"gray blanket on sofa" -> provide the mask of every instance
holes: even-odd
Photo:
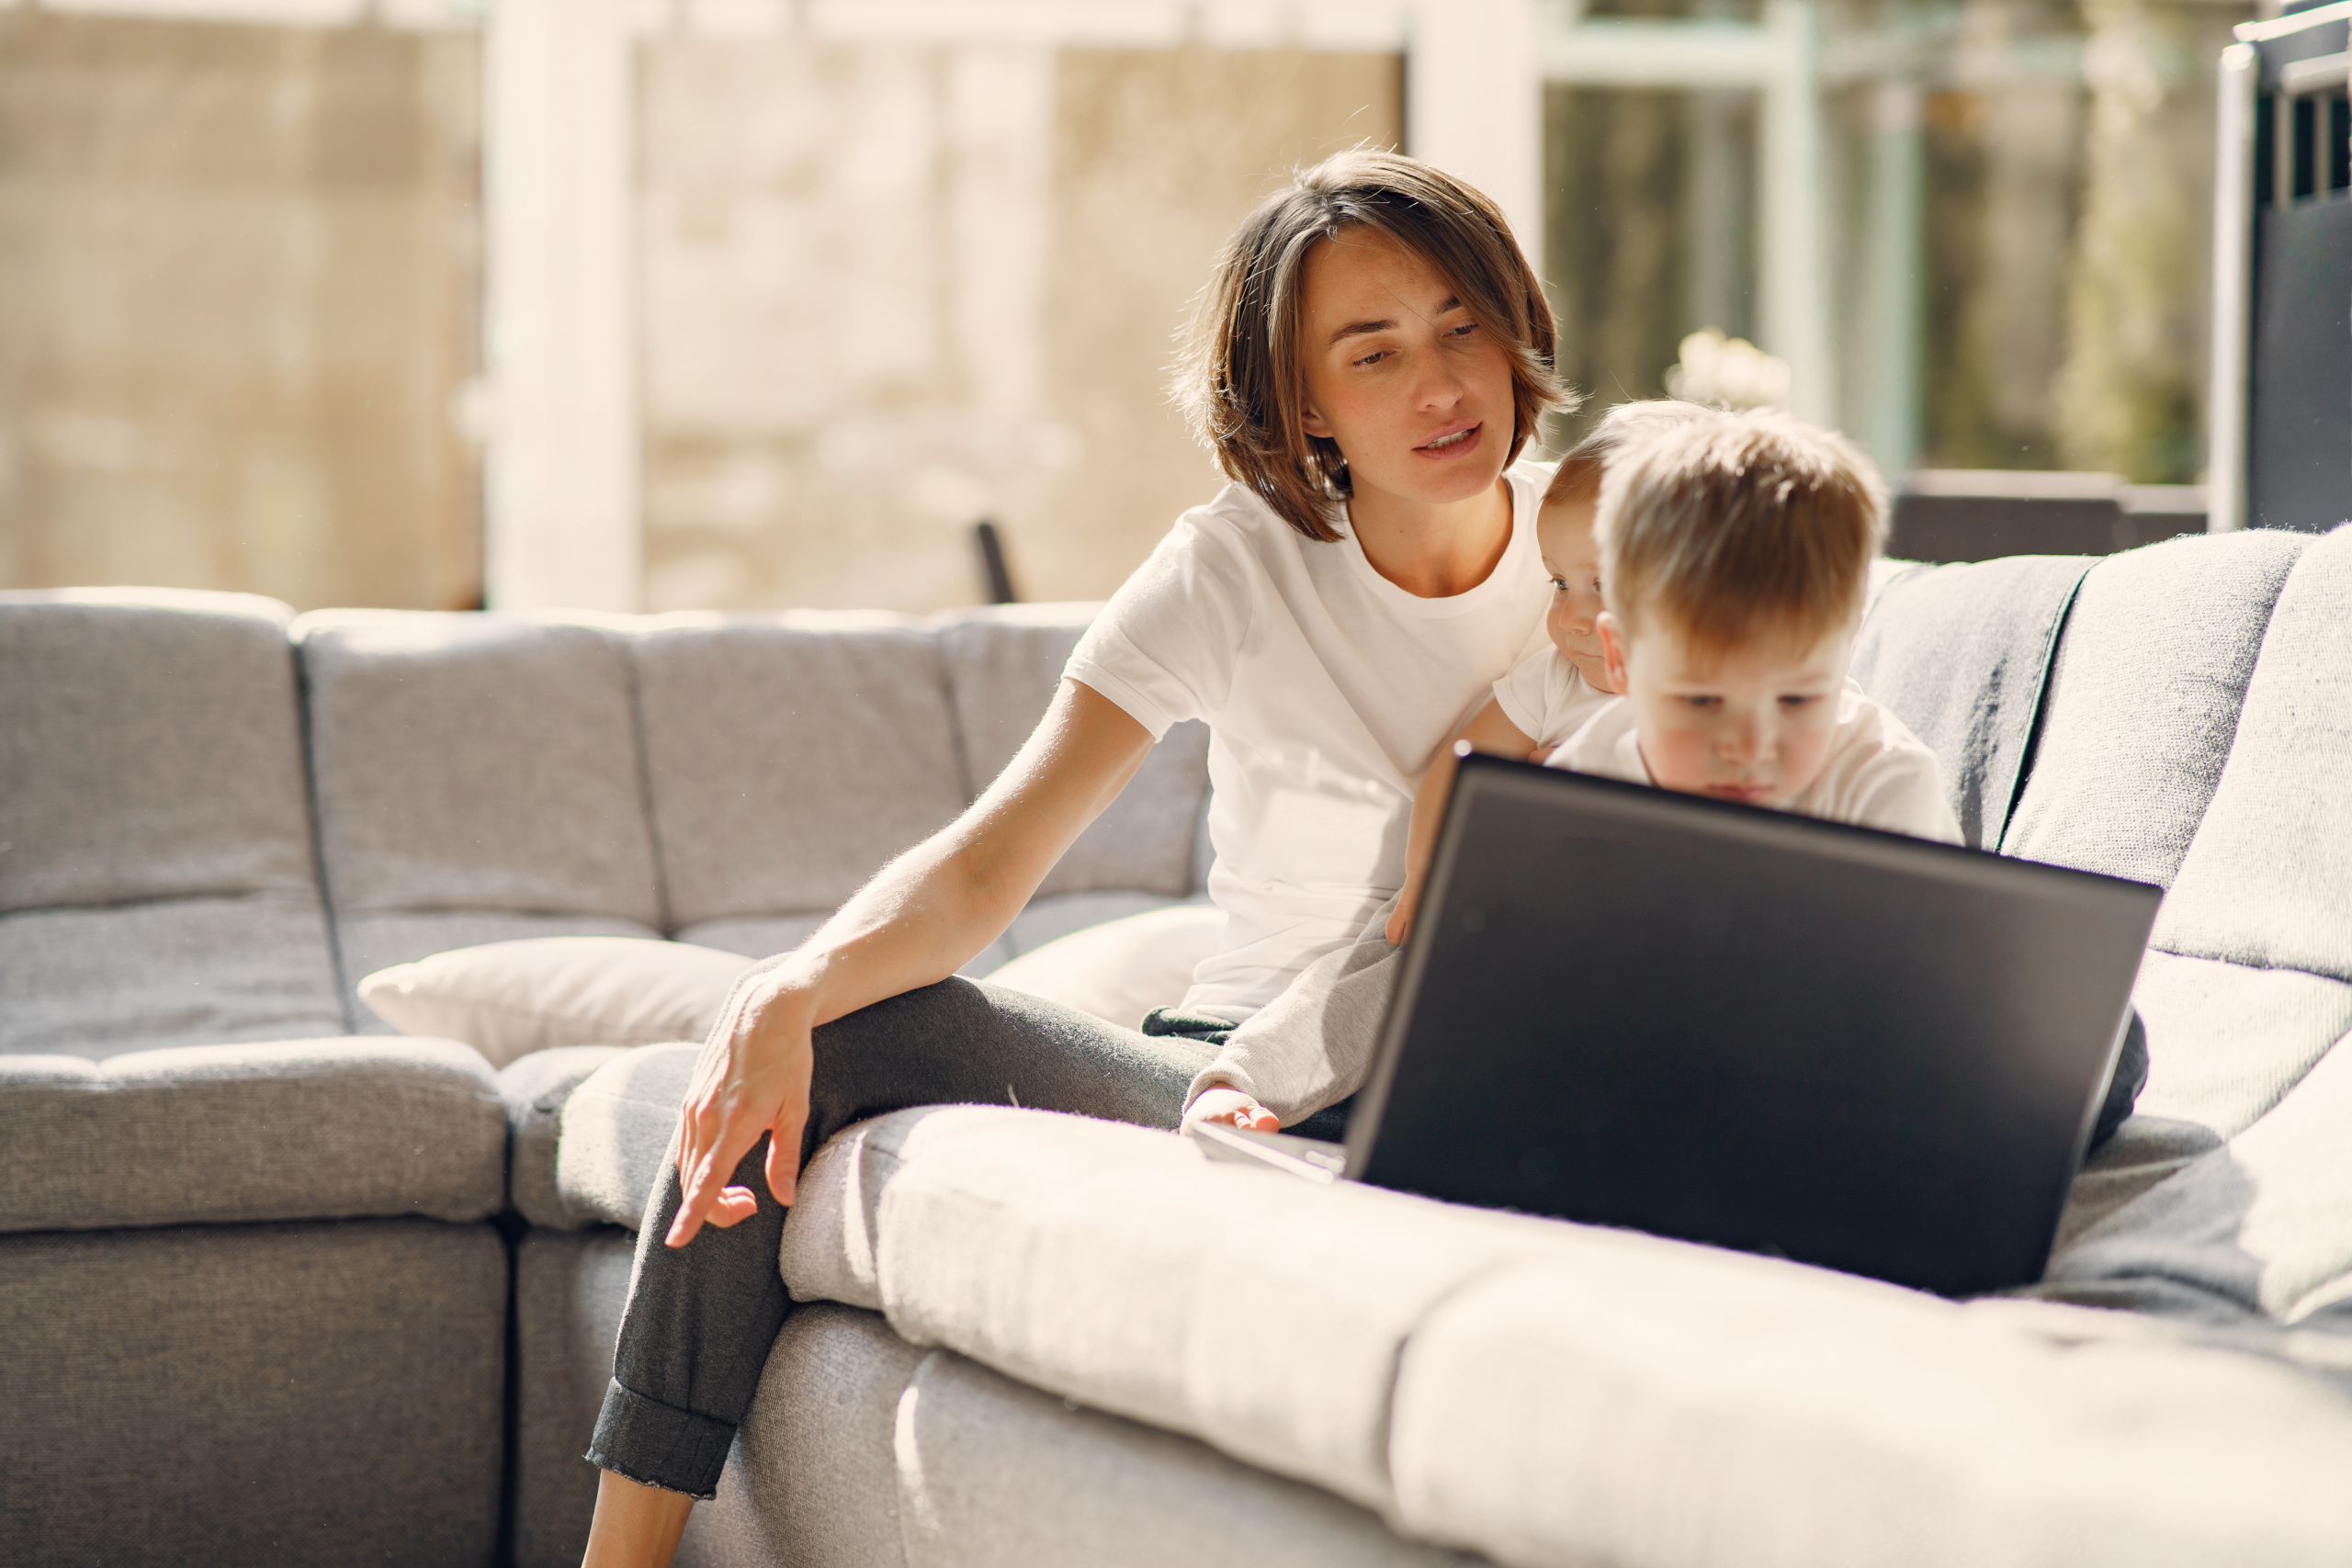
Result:
[[[2098,558],[2028,556],[1981,563],[1915,568],[1894,578],[1879,593],[1858,639],[1850,673],[1865,691],[1890,708],[1936,753],[1968,846],[1998,849],[2024,776],[2052,660],[2081,582]]]

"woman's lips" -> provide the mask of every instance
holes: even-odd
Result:
[[[1771,793],[1769,786],[1759,784],[1722,784],[1706,785],[1706,793],[1717,797],[1747,804],[1758,804],[1767,799]]]
[[[1416,454],[1429,460],[1441,461],[1451,460],[1475,450],[1481,443],[1483,436],[1483,423],[1464,426],[1444,434],[1414,448]]]

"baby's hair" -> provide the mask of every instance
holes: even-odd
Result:
[[[1885,538],[1888,491],[1873,462],[1846,437],[1771,409],[1718,414],[1655,434],[1605,471],[1594,526],[1600,551],[1603,600],[1628,637],[1652,614],[1670,617],[1702,658],[1719,657],[1762,633],[1816,638],[1858,622],[1864,605],[1869,568]]]
[[[1543,505],[1596,502],[1607,464],[1629,446],[1659,432],[1717,414],[1716,409],[1679,399],[1633,400],[1611,407],[1587,434],[1562,457],[1543,498]]]
[[[1556,328],[1540,285],[1500,211],[1487,197],[1433,166],[1396,153],[1360,149],[1337,154],[1303,172],[1245,219],[1216,260],[1211,279],[1195,301],[1188,340],[1171,389],[1196,437],[1212,449],[1226,475],[1249,488],[1297,532],[1319,542],[1338,539],[1330,509],[1352,492],[1345,459],[1334,440],[1308,435],[1303,428],[1304,373],[1298,341],[1306,260],[1316,243],[1356,226],[1386,234],[1443,275],[1472,318],[1507,347],[1513,389],[1514,426],[1507,461],[1518,457],[1544,409],[1574,406],[1554,368]]]

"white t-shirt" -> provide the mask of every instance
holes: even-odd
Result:
[[[1612,698],[1593,687],[1547,637],[1543,646],[1529,655],[1492,686],[1494,696],[1506,716],[1541,749],[1548,751],[1563,744]]]
[[[1368,919],[1402,884],[1411,798],[1434,749],[1487,702],[1493,682],[1544,637],[1542,621],[1552,590],[1538,550],[1534,520],[1551,465],[1521,462],[1506,474],[1513,500],[1513,535],[1498,564],[1481,585],[1452,598],[1419,599],[1378,575],[1346,525],[1335,544],[1307,540],[1238,484],[1185,514],[1108,604],[1072,654],[1064,673],[1115,703],[1158,738],[1173,722],[1199,718],[1211,725],[1209,833],[1216,854],[1207,891],[1227,918],[1222,948],[1198,967],[1182,1008],[1240,1021],[1266,1004],[1321,954],[1354,941]]]
[[[1840,694],[1837,723],[1820,775],[1784,809],[1828,820],[1893,831],[1958,845],[1963,841],[1933,752],[1897,718],[1849,680]],[[1634,707],[1629,700],[1614,697],[1544,764],[1643,784],[1656,784],[1638,749]]]

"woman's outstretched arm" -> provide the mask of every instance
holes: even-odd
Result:
[[[664,1241],[683,1247],[707,1221],[726,1227],[755,1211],[754,1195],[725,1182],[763,1134],[773,1134],[764,1173],[778,1202],[794,1201],[802,1134],[808,1112],[812,1030],[877,1001],[948,977],[1002,933],[1068,847],[1121,792],[1152,747],[1150,732],[1117,705],[1082,684],[1065,679],[1041,723],[1002,773],[956,821],[890,863],[797,950],[761,965],[739,986],[707,1048],[684,1106],[678,1169],[684,1198]]]

